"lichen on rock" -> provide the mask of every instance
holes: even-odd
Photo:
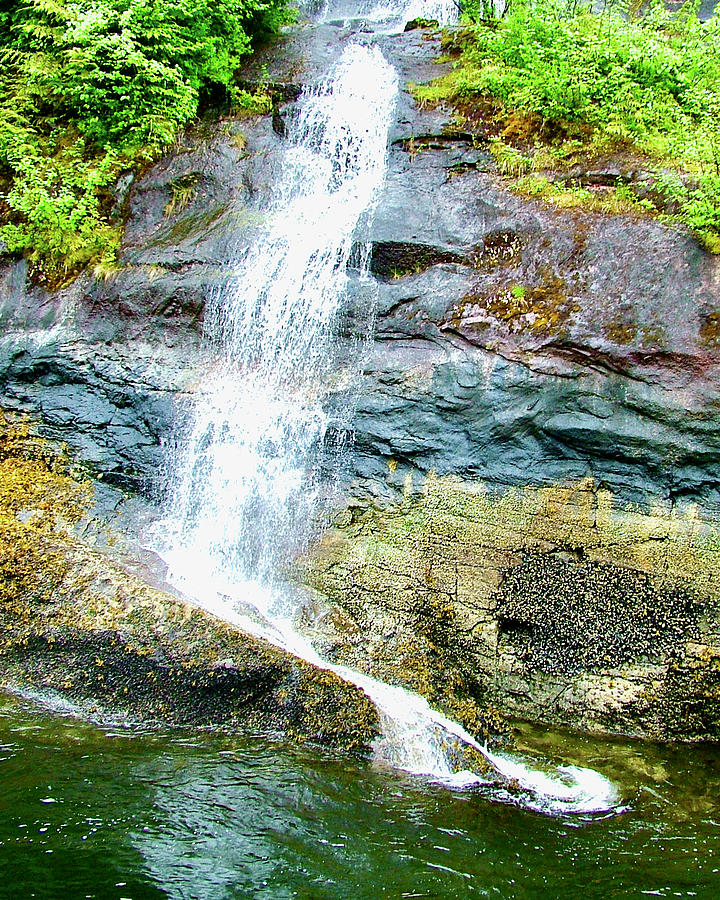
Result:
[[[692,740],[720,738],[719,692],[720,616],[716,587],[720,561],[720,530],[715,522],[699,519],[695,510],[640,510],[616,505],[612,495],[589,481],[540,489],[490,491],[475,482],[429,477],[421,493],[383,507],[357,501],[308,555],[303,565],[304,576],[331,606],[323,621],[335,622],[330,648],[339,656],[368,669],[412,687],[471,726],[480,710],[480,734],[499,718],[518,718],[605,733]],[[464,717],[460,707],[463,696],[474,706],[474,714]]]

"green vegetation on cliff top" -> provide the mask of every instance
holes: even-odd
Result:
[[[237,89],[236,72],[255,40],[276,30],[288,17],[287,0],[8,0],[0,4],[0,238],[11,251],[26,254],[37,276],[53,286],[73,277],[85,266],[113,267],[121,232],[121,214],[114,207],[113,187],[120,173],[149,163],[205,105],[220,103],[242,109],[267,109],[267,100]],[[547,182],[526,172],[570,164],[581,155],[631,151],[663,167],[654,187],[711,249],[720,249],[720,29],[717,18],[700,24],[692,4],[672,15],[657,1],[642,18],[609,10],[597,16],[578,0],[513,0],[501,20],[487,18],[447,37],[446,48],[456,61],[455,69],[437,83],[416,89],[421,100],[450,100],[468,120],[478,117],[494,122],[494,150],[504,165],[532,179],[525,192],[542,195]],[[464,9],[489,14],[491,4],[467,3]]]
[[[671,203],[681,220],[690,226],[709,249],[720,250],[720,21],[717,16],[704,23],[697,18],[698,3],[688,3],[675,13],[668,12],[661,0],[654,0],[643,16],[610,4],[598,15],[582,0],[513,0],[500,20],[490,16],[488,4],[473,4],[480,11],[472,25],[446,34],[443,47],[454,63],[452,71],[438,81],[416,88],[417,99],[430,103],[448,101],[454,104],[467,125],[491,123],[492,148],[504,171],[527,178],[527,172],[569,167],[577,163],[623,153],[655,169],[654,192],[665,208]],[[542,193],[540,176],[530,176],[538,182],[527,186],[530,193]]]
[[[255,40],[276,30],[289,14],[284,0],[13,0],[0,3],[0,237],[12,251],[25,253],[39,276],[56,285],[89,264],[112,265],[120,237],[120,223],[111,218],[112,188],[120,172],[150,162],[206,104],[220,103],[252,109],[253,97],[235,86],[236,71]]]

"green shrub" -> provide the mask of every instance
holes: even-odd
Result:
[[[82,142],[78,142],[64,157],[61,166],[55,159],[41,156],[32,146],[23,147],[13,160],[16,177],[6,199],[9,205],[19,216],[19,221],[7,224],[1,231],[10,251],[23,251],[34,264],[47,267],[56,281],[73,274],[92,261],[104,265],[112,264],[118,242],[118,229],[108,224],[100,209],[99,194],[115,177],[115,159],[112,153],[107,154],[96,164],[82,159]]]
[[[699,233],[718,233],[720,158],[720,22],[716,16],[704,24],[697,19],[697,3],[687,4],[675,14],[668,12],[660,0],[653,0],[645,15],[633,16],[609,3],[602,14],[593,14],[589,5],[571,0],[513,0],[499,20],[482,1],[464,4],[474,23],[446,39],[446,48],[453,56],[456,66],[445,78],[414,90],[419,100],[430,103],[449,100],[468,116],[479,107],[485,116],[491,110],[504,148],[513,140],[522,142],[522,157],[550,148],[556,161],[622,149],[645,156],[650,162],[696,174],[699,186],[682,203],[682,219]],[[512,169],[509,151],[503,148],[501,166]]]
[[[693,229],[707,250],[716,253],[720,252],[720,175],[703,175],[693,180],[689,184],[673,173],[662,173],[657,182],[657,188],[660,194],[680,207],[682,219]]]
[[[229,103],[238,96],[233,79],[241,61],[251,49],[252,41],[276,29],[287,17],[286,0],[8,0],[0,10],[0,188],[7,186],[0,200],[0,235],[12,249],[24,251],[38,268],[50,275],[69,274],[87,262],[106,261],[118,239],[107,218],[108,186],[121,168],[154,158],[196,114],[201,100],[225,94]]]
[[[273,108],[273,102],[271,94],[265,89],[259,88],[254,92],[250,92],[246,90],[238,90],[233,93],[233,110],[238,114],[250,116],[257,115],[265,115],[271,112]]]

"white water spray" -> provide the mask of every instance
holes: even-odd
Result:
[[[384,177],[387,133],[397,88],[396,75],[377,49],[354,44],[348,48],[336,70],[317,87],[307,92],[289,131],[289,144],[264,235],[234,263],[228,280],[208,305],[206,331],[220,352],[219,364],[197,404],[175,495],[175,547],[198,569],[225,583],[222,590],[231,596],[252,578],[267,586],[273,583],[283,562],[300,550],[309,535],[307,524],[316,514],[320,488],[312,468],[329,424],[322,407],[323,378],[331,367],[334,322],[345,288],[355,229],[374,204]]]
[[[526,806],[552,812],[595,812],[609,809],[617,802],[611,785],[593,771],[568,768],[547,776],[517,760],[490,753],[457,724],[431,708],[423,698],[323,660],[294,627],[299,604],[282,578],[282,567],[308,543],[321,503],[322,488],[316,467],[329,422],[322,406],[324,385],[332,368],[334,321],[346,287],[346,271],[358,226],[371,214],[384,179],[388,133],[397,91],[397,76],[377,48],[352,43],[324,81],[304,94],[288,130],[288,147],[263,236],[233,263],[226,285],[209,302],[206,329],[219,361],[197,398],[176,476],[171,513],[162,528],[170,579],[201,606],[313,664],[333,671],[364,690],[379,709],[384,733],[376,748],[377,756],[393,766],[461,787],[484,782],[471,771],[455,772],[447,744],[468,745],[484,756],[495,770],[527,792]],[[407,3],[400,18],[415,6]]]

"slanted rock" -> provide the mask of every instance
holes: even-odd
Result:
[[[144,580],[102,552],[83,543],[72,532],[91,504],[92,485],[76,479],[65,460],[25,430],[4,426],[0,439],[0,682],[4,688],[71,702],[84,713],[110,719],[234,729],[255,729],[285,733],[297,739],[353,752],[367,752],[379,726],[376,709],[362,692],[330,672],[320,670],[216,618]]]

